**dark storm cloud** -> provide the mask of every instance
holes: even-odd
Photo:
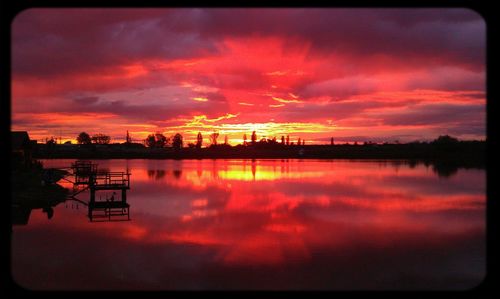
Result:
[[[421,125],[454,123],[453,122],[464,124],[468,124],[472,121],[480,121],[484,119],[485,107],[483,104],[473,105],[441,104],[429,104],[425,105],[420,105],[410,109],[397,113],[388,114],[383,112],[379,116],[383,119],[384,124],[396,126],[403,125]]]
[[[340,52],[344,55],[361,56],[386,55],[411,63],[457,64],[477,70],[482,69],[484,64],[485,26],[480,16],[471,10],[461,9],[392,9],[388,10],[358,9],[178,9],[174,10],[156,9],[141,10],[125,9],[112,10],[100,9],[31,9],[23,12],[14,20],[12,28],[13,38],[13,74],[44,76],[75,72],[101,70],[106,66],[115,65],[143,59],[173,59],[217,54],[216,43],[223,38],[256,35],[287,37],[287,42],[296,43],[311,42],[311,55],[335,52]]]
[[[396,56],[402,59],[430,59],[438,63],[452,62],[466,65],[475,69],[484,63],[485,25],[481,17],[472,10],[462,9],[307,9],[273,10],[221,9],[203,11],[203,25],[200,29],[203,35],[212,36],[222,35],[227,36],[255,34],[283,35],[294,39],[298,42],[311,41],[314,49],[322,52],[341,51],[355,56],[381,54]]]
[[[310,120],[326,118],[330,118],[336,121],[353,117],[359,116],[368,109],[386,107],[404,107],[406,103],[398,102],[390,103],[379,101],[331,101],[325,104],[319,104],[309,103],[302,105],[287,105],[285,110],[281,113],[279,115],[277,119],[282,119],[283,121],[293,119]]]
[[[73,100],[74,104],[79,106],[83,105],[83,106],[96,104],[99,100],[99,97],[95,96],[90,96],[92,97],[82,97],[74,98]]]
[[[64,9],[60,10],[36,9],[30,9],[23,12],[17,16],[13,23],[12,29],[13,37],[13,69],[15,74],[22,74],[40,76],[60,75],[64,73],[89,72],[105,69],[109,66],[118,65],[148,58],[162,58],[167,59],[189,57],[214,49],[207,43],[199,39],[196,32],[176,32],[175,28],[169,29],[168,22],[179,22],[178,13],[160,9],[156,10],[148,10]]]
[[[218,100],[220,101],[200,102],[202,103],[196,102],[196,106],[190,102],[184,101],[176,103],[170,103],[166,105],[154,104],[142,104],[138,105],[129,103],[124,101],[117,101],[105,102],[92,105],[87,105],[73,108],[74,111],[100,113],[112,113],[124,117],[132,119],[152,121],[159,121],[176,118],[187,113],[203,113],[210,116],[214,115],[218,115],[219,111],[225,107],[225,102]]]

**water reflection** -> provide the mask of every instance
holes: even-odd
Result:
[[[174,178],[175,179],[180,179],[182,175],[182,170],[179,169],[167,171],[163,170],[156,169],[154,170],[149,170],[147,171],[148,177],[153,179],[156,180],[162,180],[166,178],[166,176],[169,176]],[[200,170],[199,175],[201,175],[201,171]]]
[[[180,179],[182,174],[182,171],[180,170],[173,170],[173,175],[176,179]]]
[[[149,179],[150,178],[152,178],[156,180],[160,180],[164,178],[166,173],[165,170],[161,170],[153,169],[154,170],[149,170],[147,171]]]
[[[464,168],[481,169],[485,168],[477,165],[468,165],[462,161],[439,161],[431,162],[427,161],[407,160],[393,160],[391,161],[384,161],[378,162],[384,165],[390,165],[394,167],[396,171],[403,165],[407,166],[412,169],[419,165],[423,165],[427,168],[431,168],[434,173],[443,178],[447,178],[452,176],[456,174],[459,170]]]
[[[479,283],[485,273],[484,238],[485,170],[460,169],[452,176],[440,180],[430,167],[421,164],[387,163],[379,162],[274,160],[197,160],[187,161],[153,160],[128,160],[134,181],[129,198],[134,207],[134,221],[120,224],[105,223],[97,229],[73,214],[72,210],[56,208],[61,216],[53,219],[50,228],[40,213],[34,213],[32,224],[15,230],[13,238],[13,274],[19,283],[29,288],[150,289],[465,289]],[[123,169],[124,160],[101,161],[112,171]],[[57,267],[43,261],[42,256],[55,256],[65,261]],[[36,250],[36,245],[50,234],[54,242]],[[77,246],[79,242],[93,245],[92,253]],[[79,261],[70,261],[68,252],[78,253]],[[93,276],[87,268],[99,269],[99,277]],[[87,274],[88,280],[84,285],[79,277]],[[160,180],[156,173],[161,170],[166,174]],[[59,270],[69,274],[60,280]],[[37,272],[53,278],[43,280]],[[105,266],[111,258],[114,262],[112,267]]]
[[[65,201],[46,200],[42,200],[22,202],[16,203],[11,205],[11,219],[13,225],[27,225],[32,211],[37,209],[41,211],[46,214],[48,220],[52,219],[54,212],[54,207],[60,203]]]

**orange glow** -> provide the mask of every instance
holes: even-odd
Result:
[[[140,76],[143,76],[149,73],[148,72],[147,68],[144,65],[140,64],[133,64],[135,65],[130,65],[122,67],[126,70],[126,74],[125,77],[128,78],[132,78]]]
[[[274,97],[272,97],[272,99],[281,103],[303,103],[302,101],[294,99],[292,100],[288,100],[280,98]]]
[[[172,132],[179,131],[185,132],[186,140],[195,140],[197,133],[201,131],[204,136],[207,136],[213,132],[219,132],[221,136],[227,135],[231,143],[242,143],[242,137],[245,133],[249,136],[255,130],[259,138],[264,137],[270,138],[275,137],[279,138],[280,136],[289,135],[293,140],[306,134],[319,134],[327,132],[330,133],[336,131],[336,125],[331,123],[299,123],[295,122],[279,123],[274,122],[260,123],[217,123],[225,119],[235,118],[239,115],[226,114],[228,115],[210,119],[204,115],[196,116],[182,125],[170,128]],[[322,144],[325,142],[317,142]]]

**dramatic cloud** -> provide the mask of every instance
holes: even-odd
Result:
[[[239,142],[243,133],[258,130],[261,135],[288,134],[322,144],[329,137],[367,136],[375,140],[406,136],[429,140],[449,132],[462,139],[485,139],[485,23],[479,14],[467,9],[216,9],[172,8],[168,9],[31,9],[21,12],[12,23],[12,129],[28,130],[32,138],[41,140],[54,134],[73,141],[81,129],[95,133],[104,130],[117,141],[123,141],[127,129],[139,140],[152,131],[181,132],[187,141],[194,139],[198,130],[205,133],[223,129],[231,142]],[[88,123],[86,127],[76,126],[78,115],[113,115],[99,119],[100,123]],[[237,114],[214,124],[206,120]],[[192,119],[207,117],[197,126],[193,126]],[[70,114],[74,116],[71,123],[63,123]]]

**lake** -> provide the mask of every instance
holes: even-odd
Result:
[[[39,208],[32,211],[27,225],[14,225],[12,235],[12,277],[23,288],[38,290],[263,290],[463,290],[479,285],[486,273],[485,241],[486,173],[484,169],[461,169],[446,176],[440,175],[429,165],[384,161],[310,160],[95,160],[101,170],[131,172],[127,201],[130,205],[130,221],[90,222],[85,204],[70,200],[59,204],[55,207],[51,218]],[[43,160],[45,167],[69,167],[74,160]],[[96,194],[97,199],[110,198],[112,191],[101,191]],[[87,202],[90,194],[86,190],[75,197]],[[61,179],[60,184],[71,189],[73,185]]]

